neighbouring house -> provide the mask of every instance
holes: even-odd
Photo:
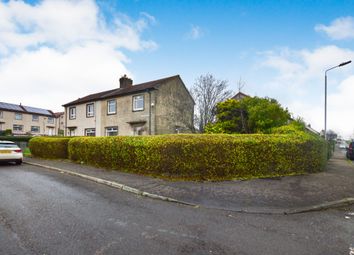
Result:
[[[241,92],[238,92],[236,95],[231,98],[231,99],[238,100],[242,100],[243,98],[250,97],[250,96],[245,94]]]
[[[56,125],[56,118],[53,112],[49,110],[33,107],[8,103],[0,102],[0,131],[11,130],[13,135],[47,135],[51,136],[57,134],[55,127]]]
[[[320,136],[322,134],[316,130],[312,128],[310,124],[307,125],[305,125],[305,129],[309,132],[316,135]]]
[[[134,85],[132,79],[125,75],[119,79],[119,88],[88,95],[63,105],[65,108],[65,135],[70,136],[105,136],[128,135],[149,135],[183,133],[190,133],[193,129],[193,125],[194,107],[195,103],[184,83],[179,75]]]
[[[64,131],[65,125],[64,127],[65,116],[64,112],[58,112],[54,113],[54,115],[56,120],[55,125],[56,133],[59,135],[64,135]]]

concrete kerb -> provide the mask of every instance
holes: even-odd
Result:
[[[348,197],[350,198],[346,198],[339,200],[328,202],[327,202],[317,205],[295,209],[284,212],[286,214],[296,214],[309,212],[320,211],[329,209],[336,208],[353,205],[354,203],[354,198],[352,197]]]
[[[88,180],[101,184],[102,184],[115,188],[120,189],[127,192],[146,197],[159,200],[171,202],[194,207],[199,207],[199,205],[178,200],[172,198],[146,192],[140,190],[123,184],[91,176],[59,168],[30,162],[22,162],[25,164],[36,166],[56,171],[61,173],[79,177]]]
[[[289,215],[296,214],[319,211],[347,206],[354,204],[354,197],[344,198],[344,199],[328,202],[323,203],[316,205],[286,210],[275,209],[267,210],[251,210],[239,209],[241,210],[229,209],[215,208],[187,202],[159,195],[147,192],[119,183],[83,174],[55,167],[29,162],[23,162],[23,163],[44,168],[66,174],[79,177],[85,179],[101,184],[105,185],[128,192],[137,195],[159,200],[180,204],[189,206],[197,208],[201,208],[218,210],[241,213],[256,214],[278,214]]]

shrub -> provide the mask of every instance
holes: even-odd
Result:
[[[332,157],[335,150],[336,141],[332,140],[328,140],[330,141],[327,141],[327,158],[330,159]]]
[[[75,161],[84,162],[96,166],[149,175],[167,177],[175,179],[204,180],[221,180],[237,178],[244,178],[278,176],[320,171],[324,168],[327,157],[327,146],[323,139],[319,139],[303,133],[299,135],[263,135],[259,134],[247,135],[228,135],[224,134],[212,135],[169,135],[138,137],[83,137],[70,139],[68,147],[69,158]]]
[[[45,158],[68,158],[68,142],[70,138],[47,137],[46,137],[35,137],[30,140],[29,145],[29,146],[32,156],[36,157]]]
[[[31,136],[0,136],[0,140],[4,140],[16,142],[30,142],[28,141],[34,137]]]

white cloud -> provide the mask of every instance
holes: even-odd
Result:
[[[296,50],[284,49],[265,53],[261,67],[266,67],[275,70],[276,74],[272,80],[264,86],[269,89],[272,89],[280,101],[296,116],[301,116],[317,130],[323,129],[324,125],[324,71],[329,68],[351,59],[354,59],[354,51],[333,46],[327,46],[311,50],[306,49],[300,50]],[[354,101],[350,98],[354,93],[354,68],[349,65],[336,70],[329,72],[328,87],[328,128],[335,130],[346,136],[352,135],[354,128],[354,120],[351,116],[351,110],[354,106]]]
[[[330,38],[335,40],[352,39],[354,38],[354,18],[350,16],[346,17],[343,17],[336,19],[328,26],[321,24],[315,26],[315,30],[318,32],[323,32],[327,34]]]
[[[56,110],[61,110],[61,105],[89,93],[118,87],[118,79],[120,75],[125,74],[132,75],[124,65],[129,61],[122,52],[122,50],[136,51],[156,49],[157,44],[150,40],[142,40],[142,32],[155,22],[154,17],[145,13],[136,21],[118,14],[109,23],[105,20],[96,3],[92,0],[47,0],[31,5],[21,1],[0,2],[0,71],[1,101],[13,103],[19,103]]]
[[[199,26],[195,25],[191,25],[190,30],[187,35],[187,38],[192,40],[196,40],[202,37],[204,34],[202,30]]]

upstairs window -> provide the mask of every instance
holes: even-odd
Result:
[[[52,117],[48,117],[48,122],[49,124],[53,124],[54,122],[54,118]]]
[[[88,104],[86,106],[86,117],[93,117],[94,115],[94,104],[92,103]]]
[[[144,96],[142,95],[136,95],[138,96],[133,96],[133,111],[140,111],[144,110]]]
[[[116,100],[110,100],[108,101],[107,102],[107,113],[108,115],[112,114],[116,114]]]
[[[37,115],[32,115],[32,121],[39,121],[39,116]]]
[[[69,110],[69,119],[76,119],[76,107],[70,107]]]
[[[22,120],[22,114],[20,113],[15,113],[15,120]]]
[[[0,118],[3,118],[3,113],[4,112],[0,111]]]

